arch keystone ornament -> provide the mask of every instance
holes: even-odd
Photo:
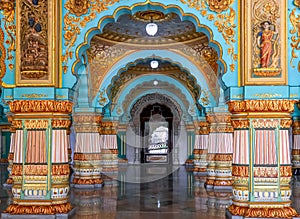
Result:
[[[292,124],[291,119],[291,114],[294,110],[294,100],[281,100],[254,100],[232,101],[228,102],[229,110],[232,114],[231,120],[234,129],[233,162],[232,172],[234,181],[233,186],[233,200],[232,204],[227,210],[226,215],[233,219],[236,215],[239,218],[290,218],[298,216],[296,211],[291,205],[290,197],[292,192],[290,184],[292,173],[291,159],[289,149],[289,129]]]

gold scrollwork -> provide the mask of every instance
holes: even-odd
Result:
[[[7,49],[7,60],[11,63],[7,66],[12,70],[14,66],[13,62],[14,58],[13,52],[15,51],[15,43],[16,27],[14,23],[15,14],[14,5],[15,5],[14,1],[8,0],[0,0],[0,11],[3,11],[4,19],[4,28],[7,34],[8,39],[4,42],[10,46]],[[4,75],[5,71],[1,72],[0,73],[0,77],[1,79]],[[5,53],[1,53],[3,54],[1,55],[5,57]],[[1,37],[1,31],[3,30],[0,30],[0,39]],[[0,52],[1,50],[1,44],[0,45]],[[0,63],[1,66],[1,61]],[[0,41],[1,42],[1,38]],[[1,56],[0,59],[1,60]]]
[[[294,106],[295,100],[288,100],[282,99],[284,100],[252,100],[236,101],[232,101],[228,103],[228,108],[231,113],[252,112],[271,112],[288,113],[292,113],[294,110]]]
[[[40,112],[38,113],[45,112],[54,112],[67,113],[71,113],[72,111],[72,102],[68,101],[64,101],[44,100],[17,100],[8,102],[9,103],[10,111],[14,113],[27,113]]]
[[[5,59],[6,55],[6,51],[4,45],[4,33],[2,29],[0,27],[0,78],[1,80],[4,76],[6,71]]]
[[[97,115],[93,115],[95,114],[89,115],[85,115],[87,114],[82,115],[78,114],[73,114],[73,121],[75,125],[88,124],[100,124],[102,117],[103,116]]]
[[[300,0],[294,0],[294,4],[298,7],[300,7]]]
[[[231,213],[233,215],[237,215],[252,218],[256,218],[260,217],[261,218],[291,218],[298,215],[295,209],[291,207],[273,208],[272,207],[268,208],[260,207],[262,208],[251,208],[247,206],[239,206],[232,204],[228,209]]]
[[[203,1],[179,0],[183,3],[189,5],[189,7],[196,8],[194,9],[199,10],[201,15],[211,21],[214,20],[214,24],[222,35],[225,41],[230,47],[227,51],[228,55],[231,56],[232,62],[229,66],[231,71],[235,71],[235,63],[238,57],[235,51],[234,45],[236,41],[235,38],[236,32],[235,28],[237,27],[235,23],[236,12],[234,10],[230,5],[233,3],[233,0],[213,0]],[[217,15],[208,13],[207,7],[212,11],[217,12]],[[225,11],[229,9],[229,13],[219,13]]]
[[[53,120],[52,121],[52,128],[69,128],[71,125],[71,121],[69,120],[55,119]]]
[[[116,134],[117,132],[117,130],[118,122],[113,122],[109,121],[105,122],[102,121],[100,124],[100,126],[99,130],[100,134],[107,135]]]
[[[48,120],[25,120],[24,123],[26,129],[46,129],[48,126]]]
[[[90,6],[90,4],[88,0],[70,0],[65,3],[65,8],[70,11],[71,14],[75,14],[78,17],[87,13]]]
[[[297,17],[295,13],[296,9],[295,7],[290,14],[289,18],[293,27],[293,29],[288,32],[293,35],[291,38],[292,44],[291,42],[292,52],[292,57],[290,61],[291,67],[295,67],[293,64],[294,59],[297,59],[298,57],[298,56],[295,50],[299,50],[300,48],[300,14],[297,15]],[[300,2],[300,1],[295,1],[295,3],[299,8]],[[300,60],[298,63],[298,70],[300,73]],[[297,4],[296,2],[298,2],[298,6]]]
[[[231,122],[233,127],[236,129],[240,129],[249,128],[250,124],[249,120],[232,120]]]
[[[76,9],[77,7],[73,0],[69,0],[65,6],[68,11],[64,17],[64,32],[65,30],[64,37],[65,42],[64,44],[66,47],[65,53],[62,57],[63,67],[65,73],[68,69],[67,65],[67,61],[73,57],[72,47],[73,47],[78,35],[81,33],[80,27],[83,28],[90,22],[96,18],[96,14],[106,10],[112,5],[120,0],[96,0],[90,1],[90,5],[86,5],[85,1],[83,0],[79,3],[84,5],[88,8],[88,12],[84,16],[78,17],[73,15],[79,14],[85,12],[85,10],[80,11]]]
[[[5,212],[11,214],[26,214],[31,215],[29,214],[35,215],[33,214],[47,215],[67,213],[71,211],[72,209],[72,207],[70,203],[68,201],[67,203],[51,205],[23,205],[13,204],[8,207]]]

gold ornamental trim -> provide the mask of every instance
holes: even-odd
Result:
[[[24,174],[30,176],[47,176],[48,170],[47,171],[48,167],[47,165],[24,165]]]
[[[280,176],[283,177],[291,177],[292,175],[292,166],[280,166]]]
[[[242,129],[249,128],[250,126],[250,121],[248,120],[232,120],[231,123],[234,129]]]
[[[193,154],[198,155],[207,155],[208,151],[207,149],[194,149],[193,152]]]
[[[30,215],[37,214],[41,215],[60,214],[67,213],[71,211],[72,209],[72,207],[70,203],[68,201],[67,203],[52,205],[23,205],[13,204],[9,205],[5,212],[5,213],[14,214],[26,214]]]
[[[22,129],[22,121],[20,120],[14,120],[10,123],[12,124],[12,128],[13,130],[18,129]]]
[[[236,215],[252,218],[291,218],[298,215],[295,209],[291,207],[273,208],[263,208],[265,207],[257,208],[253,208],[249,207],[239,206],[232,204],[228,209],[232,215]],[[264,204],[263,202],[262,205]]]
[[[291,23],[293,27],[293,29],[289,30],[289,32],[292,36],[291,39],[292,43],[290,44],[292,48],[290,64],[292,68],[295,68],[294,62],[295,58],[297,61],[298,57],[298,53],[299,54],[297,50],[299,50],[300,48],[300,13],[296,14],[296,8],[294,8],[290,14],[289,17]],[[294,4],[299,8],[300,8],[300,0],[294,0]],[[298,61],[298,70],[300,73],[300,61]]]
[[[73,117],[73,121],[75,125],[80,124],[78,125],[83,124],[100,124],[101,120],[102,120],[102,116],[98,115],[83,115],[73,114],[72,119]]]
[[[79,153],[74,153],[74,161],[78,160],[81,161],[85,161],[100,160],[102,159],[102,157],[101,153],[93,153],[89,154]]]
[[[80,133],[98,133],[99,131],[99,127],[97,126],[90,126],[86,125],[78,126],[80,125],[75,125],[74,128],[75,132]]]
[[[113,121],[103,122],[103,120],[100,124],[99,131],[100,134],[104,135],[108,135],[117,134],[118,122]]]
[[[283,128],[290,128],[291,127],[293,123],[292,119],[281,119],[280,123],[280,127]]]
[[[215,159],[213,160],[218,161],[232,161],[233,155],[231,154],[216,154],[215,157]]]
[[[28,129],[47,129],[48,125],[49,125],[49,121],[47,120],[25,120],[24,123],[25,128]]]
[[[300,135],[300,121],[293,121],[292,128],[293,126],[293,134],[296,135]]]
[[[52,164],[52,176],[56,176],[69,175],[70,173],[70,168],[69,164]]]
[[[213,127],[209,127],[209,132],[212,133],[230,133],[234,132],[234,131],[233,127],[229,127],[215,126],[211,126]]]
[[[74,184],[85,185],[101,184],[103,184],[103,179],[99,178],[95,179],[86,179],[74,178],[73,181]]]
[[[233,165],[232,168],[232,174],[233,176],[242,177],[248,177],[249,175],[249,166],[237,166]]]
[[[23,169],[22,164],[13,164],[12,169],[12,171],[11,175],[16,176],[22,176],[22,171]]]
[[[9,101],[8,104],[9,102],[10,111],[14,113],[71,113],[72,111],[72,102],[68,101],[64,101],[46,100],[17,100],[13,101]]]
[[[300,149],[292,149],[292,155],[300,155]]]
[[[216,179],[213,184],[215,186],[232,186],[234,181],[235,180],[218,180]]]
[[[294,106],[295,100],[289,100],[283,99],[281,100],[252,100],[236,101],[232,101],[228,102],[228,108],[231,113],[235,114],[239,113],[260,112],[264,112],[268,113],[272,112],[285,113],[292,113],[294,110]]]
[[[53,121],[52,119],[52,128],[64,128],[66,129],[70,127],[71,125],[71,121],[69,120],[58,119],[54,119]]]
[[[231,114],[230,116],[227,112],[226,114],[222,113],[213,113],[215,114],[211,114],[207,116],[206,117],[207,121],[209,124],[216,123],[230,123],[231,121]]]

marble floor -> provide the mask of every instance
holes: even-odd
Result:
[[[145,219],[191,219],[195,218],[199,219],[203,218],[208,219],[220,219],[225,218],[225,208],[230,205],[232,196],[230,190],[221,191],[207,190],[204,187],[205,177],[195,176],[189,169],[184,166],[179,166],[166,171],[162,168],[156,169],[150,168],[142,168],[130,165],[123,168],[119,174],[113,174],[105,179],[105,186],[97,189],[85,189],[71,188],[70,201],[76,209],[75,215],[71,219],[111,219],[115,218],[126,219],[136,219],[140,218]],[[1,176],[0,197],[0,210],[2,213],[11,201],[10,190],[2,187],[7,177],[6,165],[0,165]],[[293,183],[293,189],[294,193],[293,200],[293,204],[297,211],[300,212],[300,179],[294,178]],[[115,178],[111,181],[110,177]]]

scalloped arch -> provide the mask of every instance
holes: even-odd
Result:
[[[90,46],[90,42],[94,35],[101,33],[105,25],[112,22],[116,22],[121,15],[126,14],[133,14],[137,11],[156,10],[165,13],[175,12],[183,21],[187,20],[192,22],[195,26],[197,32],[202,32],[208,37],[209,41],[209,46],[213,47],[217,52],[220,58],[218,61],[218,63],[224,74],[227,70],[227,66],[225,62],[222,57],[223,51],[222,47],[220,43],[213,39],[213,33],[210,27],[200,23],[199,18],[195,15],[191,13],[184,13],[183,9],[178,6],[173,4],[167,5],[161,3],[153,2],[146,1],[148,2],[136,3],[131,6],[123,6],[119,7],[114,11],[112,15],[106,15],[101,17],[99,14],[97,18],[98,20],[97,25],[87,30],[84,36],[84,40],[78,46],[76,50],[76,59],[72,66],[72,73],[76,75],[78,68],[83,64],[81,58],[84,53]]]

